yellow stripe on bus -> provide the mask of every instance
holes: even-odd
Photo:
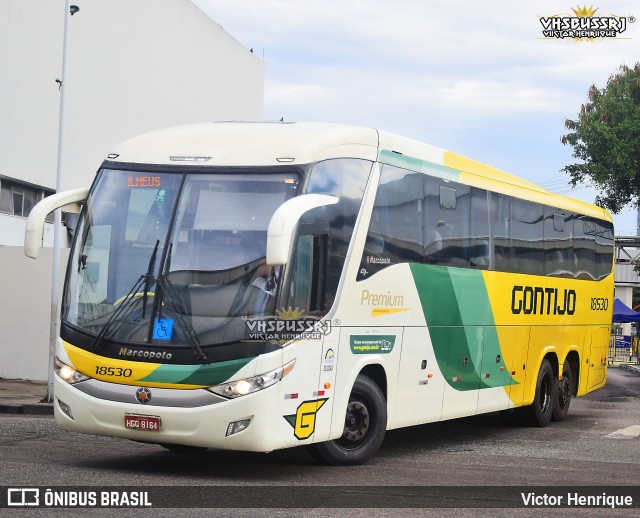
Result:
[[[148,387],[189,389],[201,388],[203,385],[191,385],[153,381],[141,381],[162,366],[162,364],[117,359],[101,356],[79,348],[63,340],[64,347],[75,369],[88,376],[103,381],[131,385],[143,385]]]

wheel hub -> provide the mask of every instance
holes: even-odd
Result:
[[[363,440],[369,430],[370,422],[370,416],[367,408],[361,401],[353,401],[348,404],[345,420],[345,425],[342,437],[342,439],[346,441],[352,445]]]

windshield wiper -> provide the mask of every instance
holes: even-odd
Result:
[[[148,295],[149,289],[154,272],[155,268],[155,263],[160,240],[156,240],[156,243],[151,257],[148,266],[147,272],[144,281],[143,303],[142,314],[142,319],[146,318],[146,311]]]
[[[159,240],[157,240],[149,261],[147,271],[139,277],[122,301],[118,307],[110,316],[104,324],[99,332],[94,339],[90,347],[93,350],[100,346],[110,327],[117,319],[122,319],[129,314],[130,310],[139,299],[135,296],[144,285],[143,298],[142,297],[143,306],[143,319],[145,316],[148,294],[155,267],[155,262],[159,245]]]
[[[167,276],[170,269],[172,246],[170,242],[164,266],[163,271],[158,277],[156,285],[156,293],[154,299],[154,308],[157,308],[157,320],[160,321],[162,317],[163,296],[167,295],[176,310],[172,312],[176,315],[180,327],[184,333],[190,346],[199,360],[204,361],[208,359],[206,355],[201,348],[197,336],[193,327],[186,316],[186,308],[182,300],[177,296],[173,287],[167,279]],[[153,331],[153,322],[149,332],[151,338]]]

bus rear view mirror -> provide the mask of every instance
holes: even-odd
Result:
[[[285,265],[290,255],[292,241],[296,227],[302,215],[312,209],[324,206],[336,204],[338,202],[338,198],[334,196],[315,194],[307,194],[290,199],[281,205],[275,212],[270,221],[267,234],[267,247],[266,260],[267,264],[274,266]]]
[[[61,207],[69,206],[68,212],[79,212],[80,208],[79,203],[83,201],[87,198],[89,189],[85,188],[61,192],[47,197],[36,204],[32,209],[28,217],[25,231],[24,252],[27,257],[37,258],[40,250],[45,220],[49,213]]]

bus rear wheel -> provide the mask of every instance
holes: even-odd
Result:
[[[549,360],[545,359],[542,363],[539,371],[536,386],[536,391],[533,404],[523,409],[526,421],[532,426],[545,427],[550,423],[553,412],[554,406],[558,398],[558,383],[557,376],[554,375],[553,369]]]
[[[329,465],[352,465],[365,463],[376,453],[383,441],[386,430],[387,418],[386,401],[382,392],[376,383],[371,378],[359,374],[352,389],[346,411],[344,428],[342,436],[336,440],[310,445],[308,447],[310,453],[318,462]]]
[[[565,360],[562,371],[562,376],[558,384],[558,396],[554,401],[552,417],[552,420],[556,422],[562,421],[567,415],[573,394],[573,380],[571,366],[568,360]]]

